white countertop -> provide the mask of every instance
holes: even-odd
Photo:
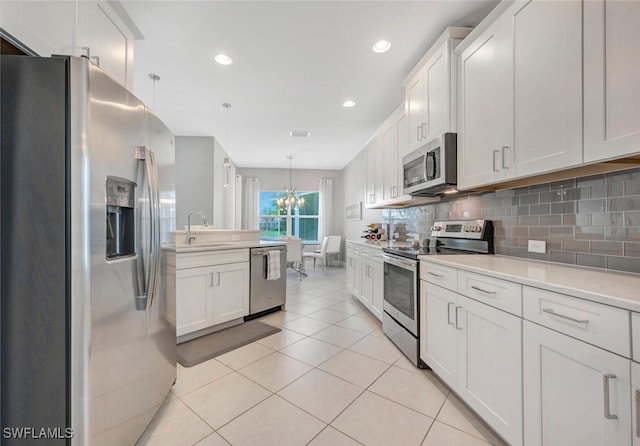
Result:
[[[206,251],[213,251],[235,249],[244,249],[260,247],[285,246],[286,242],[274,241],[224,241],[226,242],[196,243],[191,245],[183,244],[169,244],[163,245],[163,249],[174,251],[178,254],[182,253],[186,253]]]
[[[419,256],[420,260],[436,263],[482,274],[487,274],[502,279],[610,305],[635,311],[640,311],[640,275],[620,272],[540,261],[522,259],[508,256],[494,255],[439,255],[435,256]]]

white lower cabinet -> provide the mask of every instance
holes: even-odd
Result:
[[[383,265],[382,260],[379,256],[381,252],[381,248],[359,244],[352,242],[347,242],[347,288],[377,319],[382,320],[384,283],[383,280]]]
[[[633,441],[633,446],[640,446],[640,374],[640,364],[632,361],[631,366],[632,406],[632,413],[633,427],[632,431]]]
[[[250,266],[248,262],[245,263],[239,263],[223,265],[219,265],[214,268],[214,275],[215,283],[213,289],[214,304],[213,307],[213,321],[214,325],[240,318],[249,314],[249,282]]]
[[[369,272],[370,278],[372,285],[372,292],[370,301],[371,303],[370,311],[380,320],[382,320],[383,314],[383,304],[384,282],[384,273],[382,260],[379,256],[379,253],[372,253],[372,257],[369,263],[370,267]]]
[[[420,330],[420,357],[441,379],[453,389],[457,388],[458,367],[457,346],[457,332],[455,323],[458,294],[422,280],[420,290],[420,321],[425,323],[425,327]]]
[[[176,333],[178,337],[219,324],[241,318],[249,314],[249,301],[250,269],[248,248],[234,250],[178,254],[176,264],[176,302],[175,315]]]
[[[421,319],[424,323],[420,340],[420,355],[422,360],[489,424],[512,445],[522,445],[522,357],[521,352],[522,330],[522,320],[518,317],[427,282],[421,281]]]
[[[190,268],[176,271],[176,291],[177,295],[176,316],[176,335],[180,336],[195,331],[209,327],[213,325],[213,281],[214,267],[202,267],[200,268]]]
[[[522,319],[518,317],[465,297],[461,297],[456,321],[459,330],[458,343],[458,393],[464,401],[513,446],[522,445],[523,435],[522,406]]]
[[[631,391],[630,360],[525,320],[523,341],[524,363],[524,398],[525,442],[526,446],[547,445],[569,445],[592,446],[631,445]]]

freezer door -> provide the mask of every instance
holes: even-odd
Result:
[[[86,112],[71,123],[73,132],[82,147],[72,147],[72,152],[85,152],[87,169],[72,171],[72,189],[86,190],[87,214],[72,221],[72,230],[87,227],[88,238],[72,249],[89,251],[90,295],[72,295],[75,312],[84,307],[90,318],[90,344],[88,353],[88,377],[83,377],[83,370],[72,370],[72,380],[88,379],[89,393],[84,411],[73,418],[74,425],[79,422],[88,423],[88,436],[75,443],[95,445],[134,444],[147,425],[147,376],[145,359],[146,345],[146,312],[137,310],[137,260],[140,255],[139,240],[136,241],[135,255],[121,258],[107,258],[108,221],[107,188],[110,179],[119,179],[120,183],[134,185],[136,198],[144,195],[146,187],[137,183],[138,163],[135,150],[145,144],[144,119],[144,105],[128,91],[95,66],[81,59],[71,59],[72,102],[75,95],[85,96]],[[89,74],[87,82],[79,83],[74,79],[81,78],[87,69]],[[83,342],[76,334],[72,332],[74,342]],[[90,299],[88,307],[83,299]],[[84,315],[76,315],[85,320]]]
[[[168,316],[168,308],[175,308],[175,272],[170,270],[176,267],[167,264],[167,250],[161,248],[159,252],[160,270],[155,297],[147,304],[147,337],[146,341],[147,363],[150,390],[148,395],[147,420],[151,419],[165,399],[176,378],[176,326],[170,322]],[[158,182],[160,235],[161,245],[171,241],[171,232],[175,231],[175,165],[174,136],[157,117],[147,110],[145,114],[145,123],[146,145],[154,154]]]

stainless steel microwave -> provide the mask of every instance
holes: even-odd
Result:
[[[457,133],[446,133],[432,140],[413,152],[403,157],[403,193],[411,195],[422,195],[426,196],[442,194],[450,190],[455,190],[457,181]]]

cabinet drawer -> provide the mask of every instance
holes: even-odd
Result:
[[[524,311],[524,318],[581,340],[630,358],[631,350],[630,316],[629,311],[573,297],[525,286],[523,291]]]
[[[507,312],[511,313],[517,316],[522,316],[522,287],[520,284],[462,270],[458,272],[458,292],[466,296]]]
[[[199,267],[241,262],[249,262],[249,249],[231,249],[229,250],[209,251],[184,254],[177,255],[176,262],[176,268],[179,269]]]
[[[361,256],[367,259],[370,257],[370,248],[365,246],[360,246],[359,248],[359,252]]]
[[[453,291],[457,291],[457,269],[452,267],[421,261],[420,264],[420,279],[440,286]]]
[[[347,244],[347,251],[355,254],[359,254],[360,252],[360,246],[354,243],[350,242],[348,243]]]

